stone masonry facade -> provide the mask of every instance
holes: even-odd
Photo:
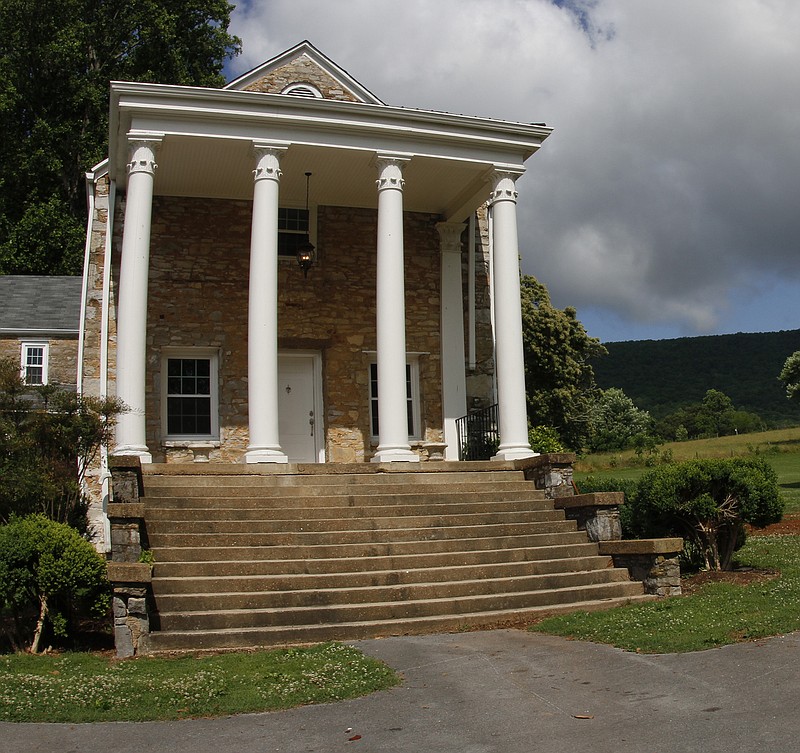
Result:
[[[208,452],[211,462],[241,462],[249,440],[247,428],[247,313],[251,202],[192,198],[156,197],[154,201],[150,263],[148,317],[147,439],[154,462],[186,462],[194,459],[191,449],[162,441],[161,410],[161,364],[163,349],[186,347],[211,348],[219,353],[220,443]],[[279,260],[279,348],[283,351],[301,350],[322,353],[326,461],[343,463],[367,461],[376,448],[369,421],[369,364],[375,360],[375,243],[378,222],[375,210],[324,206],[317,208],[317,262],[305,279],[293,258]],[[421,432],[415,447],[425,455],[424,444],[442,442],[442,419],[440,361],[440,254],[435,215],[405,213],[407,351],[419,358]],[[105,224],[107,204],[97,201],[87,317],[85,385],[90,392],[98,389],[104,236],[99,230]],[[484,373],[491,368],[491,339],[487,347],[488,299],[484,249],[479,242],[476,253],[478,257],[478,365],[477,378],[468,378],[468,399],[477,396],[485,404],[492,379]],[[109,391],[114,390],[114,305],[125,197],[118,197],[115,218],[110,308]]]

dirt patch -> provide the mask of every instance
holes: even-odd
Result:
[[[747,531],[748,535],[758,536],[773,535],[800,535],[800,514],[796,513],[786,515],[780,522],[768,526],[764,528],[754,528],[747,525]]]
[[[728,583],[742,586],[769,581],[779,577],[780,572],[775,570],[760,570],[749,568],[730,571],[706,571],[683,577],[681,581],[682,595],[691,595],[709,583]]]

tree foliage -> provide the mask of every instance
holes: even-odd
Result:
[[[737,433],[747,433],[764,429],[764,423],[757,414],[736,409],[731,399],[719,390],[712,389],[707,391],[702,401],[688,404],[663,418],[657,425],[656,432],[666,440],[674,440],[725,436]]]
[[[617,387],[623,389],[641,409],[646,410],[658,421],[686,406],[699,403],[708,389],[716,389],[729,396],[738,410],[757,415],[772,428],[800,424],[800,400],[787,401],[783,385],[776,377],[789,354],[800,350],[800,329],[779,332],[751,333],[656,340],[607,343],[608,356],[592,362],[597,383],[600,388]]]
[[[779,378],[783,383],[786,390],[786,394],[787,398],[795,400],[800,399],[800,349],[788,357],[783,366]]]
[[[232,7],[226,0],[0,0],[0,164],[4,165],[0,181],[0,274],[75,274],[80,271],[85,223],[84,171],[104,158],[107,149],[109,81],[122,80],[206,86],[221,86],[223,61],[239,52],[241,41],[227,33]]]
[[[580,449],[588,437],[591,406],[595,397],[594,373],[589,361],[605,353],[605,349],[596,338],[590,337],[578,319],[575,308],[556,309],[552,304],[546,287],[531,276],[523,276],[521,282],[523,338],[528,415],[531,426],[554,426],[565,445],[573,449]]]
[[[652,421],[648,413],[637,408],[633,401],[619,388],[610,388],[598,392],[598,396],[591,409],[588,447],[592,452],[622,450],[632,445],[636,436],[646,437],[651,433]]]
[[[661,466],[645,474],[639,482],[636,493],[629,500],[632,531],[641,536],[680,536],[688,540],[701,557],[706,569],[731,570],[734,551],[743,545],[745,538],[744,523],[759,527],[780,521],[784,507],[779,492],[776,473],[767,462],[759,458],[730,458],[697,460]]]
[[[86,525],[85,513],[86,509],[83,485],[86,471],[95,458],[101,446],[109,439],[117,416],[124,408],[116,399],[99,399],[61,390],[57,385],[52,384],[41,387],[28,387],[21,381],[18,362],[3,358],[0,362],[0,522],[8,521],[12,515],[25,515],[36,512],[58,521],[71,524],[83,531]]]
[[[14,649],[30,643],[31,652],[37,653],[45,629],[48,624],[55,636],[67,637],[72,618],[85,609],[93,616],[102,617],[108,609],[109,588],[104,560],[85,539],[69,526],[52,521],[41,515],[33,515],[23,518],[14,518],[10,523],[0,526],[0,611],[9,614],[14,624],[14,631],[10,638]]]

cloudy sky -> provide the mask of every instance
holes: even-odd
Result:
[[[545,281],[557,306],[573,305],[591,334],[607,341],[800,328],[800,2],[796,0],[245,0],[239,0],[230,29],[243,40],[243,54],[229,66],[229,76],[237,75],[306,38],[387,103],[526,122],[545,122],[555,129],[520,180],[520,239],[523,270]]]

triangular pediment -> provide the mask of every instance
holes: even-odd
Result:
[[[299,96],[383,105],[384,103],[346,72],[307,41],[306,40],[255,68],[227,84],[224,88],[231,90],[260,92],[274,94],[294,94]]]

